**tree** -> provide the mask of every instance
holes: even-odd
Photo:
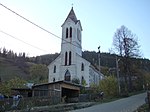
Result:
[[[97,85],[93,83],[90,85],[91,93],[96,94],[100,93],[100,91],[102,91],[100,87],[100,85]]]
[[[122,62],[122,72],[124,77],[125,83],[125,88],[127,88],[127,90],[131,91],[132,89],[132,81],[131,78],[132,80],[131,72],[132,71],[131,67],[132,69],[131,58],[135,57],[139,57],[140,55],[140,50],[139,52],[140,45],[139,47],[137,36],[130,31],[127,27],[123,26],[121,26],[115,33],[113,38],[113,42],[114,50],[120,57]]]
[[[4,82],[1,83],[0,86],[1,93],[7,95],[11,95],[11,89],[14,88],[21,88],[26,87],[25,84],[28,83],[24,80],[18,77],[16,77],[8,81]]]
[[[118,96],[118,86],[117,79],[113,76],[109,76],[104,79],[100,81],[99,86],[100,90],[102,90],[106,96],[110,97],[114,97]]]
[[[7,53],[7,51],[5,47],[4,46],[2,56],[5,57],[6,57]]]
[[[119,95],[118,88],[118,84],[117,79],[113,76],[109,76],[99,82],[99,85],[93,84],[90,86],[91,91],[89,91],[93,94],[98,94],[102,91],[103,91],[106,97],[112,97],[110,98],[117,97]]]
[[[121,26],[115,33],[113,39],[113,45],[116,52],[118,54],[121,56],[126,57],[138,57],[139,55],[139,48],[140,46],[138,44],[137,36],[130,31],[129,29],[124,26]]]
[[[14,54],[12,50],[9,50],[7,54],[7,58],[12,59],[14,59]]]
[[[35,64],[37,65],[34,65],[30,67],[30,71],[31,79],[36,83],[43,82],[47,82],[48,76],[48,69],[46,65],[39,64]]]
[[[145,73],[144,76],[144,81],[145,89],[149,90],[150,88],[150,73]]]

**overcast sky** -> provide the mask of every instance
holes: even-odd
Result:
[[[82,45],[83,51],[85,50],[94,51],[98,51],[97,47],[100,45],[101,47],[101,52],[109,52],[109,50],[112,46],[113,36],[117,29],[124,25],[135,34],[138,36],[139,42],[141,46],[142,57],[149,58],[150,60],[150,43],[149,45],[150,39],[150,0],[0,0],[0,3],[4,5],[26,18],[58,36],[58,38],[42,30],[28,22],[22,19],[16,15],[0,5],[0,47],[6,47],[7,49],[11,49],[16,52],[25,52],[29,56],[33,56],[47,54],[51,53],[60,52],[62,31],[61,26],[65,20],[73,5],[74,10],[77,17],[80,21],[83,29],[82,36]]]

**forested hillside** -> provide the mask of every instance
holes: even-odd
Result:
[[[14,87],[18,88],[19,87],[23,87],[26,82],[37,84],[42,83],[47,83],[48,81],[48,70],[47,65],[49,65],[53,60],[59,56],[59,54],[58,53],[52,54],[43,55],[34,57],[27,57],[25,53],[19,53],[18,55],[12,51],[10,50],[6,50],[5,48],[2,50],[0,50],[0,88],[4,94],[5,93],[10,94],[11,88]],[[132,91],[138,91],[143,89],[143,86],[147,88],[150,82],[150,60],[146,59],[140,59],[133,58],[129,60],[131,64],[130,75],[132,78]],[[122,59],[122,57],[117,56],[120,61],[118,63],[119,67],[117,69],[116,64],[116,55],[108,53],[102,53],[100,54],[101,64],[101,72],[106,76],[114,77],[117,78],[117,71],[118,69],[119,71],[119,76],[121,81],[121,85],[119,86],[123,87],[123,78],[125,74],[124,73],[124,69],[122,65],[123,64]],[[83,54],[83,58],[84,58],[90,62],[97,70],[99,69],[98,60],[98,53],[94,51],[84,51]]]
[[[115,68],[116,66],[116,56],[115,54],[105,53],[101,53],[100,58],[101,56],[100,60],[101,58],[101,65],[102,67]],[[55,54],[51,54],[43,55],[35,57],[33,57],[29,58],[29,61],[39,64],[44,64],[48,65],[60,54],[56,53]],[[148,59],[137,58],[133,58],[131,59],[133,64],[136,65],[136,68],[142,70],[149,72],[150,72],[150,60]],[[91,62],[92,65],[97,66],[98,66],[98,53],[94,51],[85,51],[82,53],[82,57],[90,62]]]
[[[12,51],[11,50],[7,50],[4,48],[0,50],[0,78],[4,80],[7,80],[12,78],[15,76],[24,77],[22,78],[28,79],[30,75],[30,67],[35,64],[43,64],[47,66],[49,64],[56,58],[58,57],[59,53],[43,55],[34,57],[26,57],[26,54],[24,53],[19,53],[18,55]],[[108,53],[101,53],[100,57],[101,61],[101,65],[103,74],[109,73],[111,69],[117,68],[116,67],[116,55]],[[146,59],[141,59],[143,58],[136,59],[134,58],[130,60],[132,60],[132,64],[134,67],[134,71],[150,73],[150,60]],[[98,68],[98,53],[94,51],[84,51],[82,57],[86,59],[87,60],[92,63],[92,65]],[[120,66],[121,68],[121,64],[119,64]]]
[[[105,67],[112,68],[116,67],[116,56],[115,54],[105,53],[101,53],[101,66]],[[133,58],[131,59],[133,66],[134,64],[137,68],[138,69],[143,70],[149,72],[150,72],[150,60],[148,59],[137,58]],[[96,65],[94,64],[98,65],[98,53],[94,51],[84,51],[83,54],[83,58],[84,58],[89,61],[94,65]]]

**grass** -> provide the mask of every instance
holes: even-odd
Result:
[[[11,79],[15,77],[21,77],[26,79],[27,78],[27,74],[24,73],[19,67],[14,64],[11,60],[3,58],[4,57],[0,57],[0,76],[2,80],[2,81],[6,81]]]
[[[129,96],[137,95],[138,94],[145,93],[145,90],[140,90],[142,91],[137,91],[129,93]]]

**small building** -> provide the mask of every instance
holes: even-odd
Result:
[[[71,99],[74,99],[79,97],[80,89],[81,86],[79,85],[64,81],[58,81],[56,82],[41,84],[34,85],[32,88],[32,93],[33,97],[49,97],[49,99],[54,99],[56,103],[57,102],[58,103],[62,101],[64,97],[67,101],[71,102]]]

